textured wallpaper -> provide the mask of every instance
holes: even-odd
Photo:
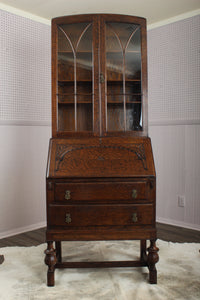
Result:
[[[21,121],[25,123],[33,121],[43,122],[47,120],[50,124],[51,94],[51,55],[50,32],[50,26],[10,13],[0,10],[0,120],[11,121]]]
[[[149,113],[149,121],[162,121],[166,120],[170,121],[177,120],[200,120],[200,16],[196,16],[154,29],[148,31],[148,63]]]

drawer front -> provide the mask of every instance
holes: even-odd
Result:
[[[94,226],[117,225],[148,225],[153,224],[154,220],[154,208],[152,204],[145,204],[141,205],[49,205],[48,216],[49,216],[48,221],[49,225],[56,226]]]
[[[140,182],[134,182],[124,183],[120,182],[110,183],[107,182],[103,183],[55,183],[55,201],[80,200],[132,200],[147,199],[148,193],[148,184],[144,180]]]

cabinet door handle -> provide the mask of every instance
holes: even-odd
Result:
[[[65,193],[65,198],[66,200],[70,200],[71,198],[71,194],[70,190],[66,190]]]
[[[133,223],[136,223],[138,220],[137,212],[136,212],[132,214],[132,219]]]
[[[132,197],[133,199],[137,198],[137,191],[138,190],[134,189],[132,191]]]
[[[105,81],[105,79],[103,73],[100,73],[100,83],[104,83]]]
[[[72,222],[71,216],[68,212],[65,216],[65,222],[68,224]]]

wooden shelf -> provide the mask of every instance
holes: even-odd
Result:
[[[107,79],[107,83],[116,83],[114,82],[118,83],[119,82],[123,82],[123,80],[119,79]],[[125,82],[141,82],[141,79],[125,79]]]
[[[110,105],[117,104],[122,104],[122,105],[124,104],[123,101],[116,101],[112,100],[114,101],[107,101],[107,104],[112,104]],[[70,105],[72,104],[73,106],[74,102],[75,101],[68,101],[66,102],[58,101],[58,104],[65,105]],[[126,104],[142,104],[141,101],[126,101]],[[89,102],[85,101],[77,101],[77,104],[94,104],[90,101],[91,102],[87,101]]]
[[[113,96],[111,97],[120,96],[142,96],[142,94],[140,93],[115,93],[117,94],[113,93],[105,94],[108,96]]]
[[[71,101],[66,102],[58,101],[58,104],[61,105],[74,105],[74,101],[69,102]],[[90,101],[91,102],[87,101],[89,102],[85,101],[77,101],[77,104],[94,104]]]
[[[114,101],[116,100],[110,101],[111,100],[107,101],[107,104],[122,104],[123,106],[124,102],[122,101]],[[133,101],[127,100],[129,101],[125,101],[127,105],[128,104],[142,104],[142,102],[140,101]]]
[[[59,93],[55,95],[60,96],[72,96],[72,97],[76,95],[77,96],[92,96],[95,94],[91,93],[75,93],[77,94],[73,93]]]
[[[89,51],[85,50],[80,50],[82,51],[77,51],[76,54],[78,53],[83,54],[91,54],[93,53],[93,49],[92,51],[87,50]],[[71,50],[65,50],[61,51],[63,50],[59,51],[61,50],[57,51],[58,54],[67,53],[67,54],[71,54],[74,52]],[[118,50],[106,50],[106,54],[109,53],[109,54],[118,53],[122,53],[122,51]],[[141,51],[133,50],[129,50],[124,53],[134,53],[141,54]]]
[[[93,49],[92,51],[83,50],[85,51],[77,51],[76,54],[92,54],[93,53]],[[68,50],[64,50],[62,51],[57,51],[58,54],[64,54],[62,53],[66,54],[64,53],[69,54],[73,54],[73,51],[71,50],[72,51]]]
[[[64,79],[66,80],[62,80],[58,79],[58,83],[74,83],[74,80],[69,80],[71,79],[68,80]],[[94,81],[92,80],[86,79],[82,79],[80,80],[76,80],[77,84],[79,82],[86,82],[91,83]]]
[[[108,80],[107,81],[108,85],[110,83],[114,84],[112,83],[117,83],[121,82],[122,84],[123,80],[119,79],[110,79]],[[74,83],[74,80],[60,80],[59,78],[58,83]],[[125,82],[141,82],[141,79],[126,79]],[[82,80],[77,80],[77,84],[79,82],[85,82],[92,83],[93,81],[94,80],[84,79],[80,79]]]
[[[122,53],[122,51],[118,50],[107,50],[105,51],[107,55],[108,52],[109,54],[118,53]],[[127,53],[134,53],[141,54],[141,51],[133,50],[128,50],[130,51],[125,51],[125,55]]]
[[[92,98],[93,94],[91,93],[76,93],[78,94],[70,93],[59,93],[58,95],[57,93],[58,99],[58,104],[74,104],[74,97],[77,96],[77,103],[82,103],[89,104],[93,103]]]

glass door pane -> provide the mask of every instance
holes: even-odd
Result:
[[[106,100],[107,116],[106,127],[107,131],[123,131],[142,130],[142,115],[141,111],[142,107],[141,103],[142,99],[141,88],[141,50],[140,27],[139,25],[127,23],[119,23],[107,22],[106,25]]]
[[[92,23],[78,23],[74,24],[59,25],[58,28],[58,88],[57,92],[58,114],[58,131],[93,131],[93,86],[92,82],[93,78],[93,59],[92,36]]]
[[[118,131],[124,129],[124,120],[123,105],[124,107],[123,98],[123,54],[120,43],[111,25],[107,23],[106,30],[106,83],[107,81],[106,90],[107,114],[107,118],[106,126],[108,131]]]

